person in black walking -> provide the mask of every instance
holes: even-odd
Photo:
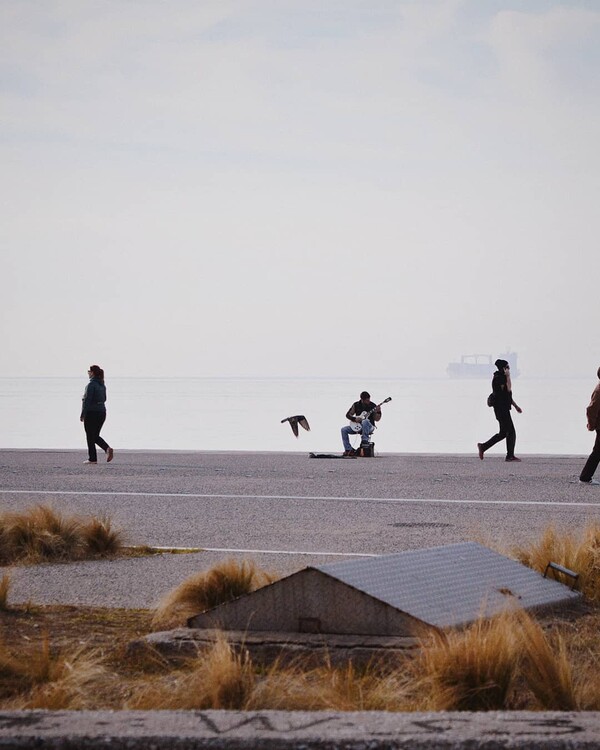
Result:
[[[590,403],[586,410],[587,422],[587,429],[590,431],[596,431],[596,438],[594,446],[580,475],[579,482],[590,485],[600,485],[600,481],[593,479],[593,476],[600,462],[600,381],[596,386],[591,397]],[[599,379],[600,377],[600,367],[597,373]]]
[[[492,377],[492,400],[495,416],[499,423],[499,432],[484,443],[477,444],[479,458],[483,461],[485,451],[505,438],[507,451],[505,460],[509,462],[522,461],[514,455],[516,439],[516,433],[510,412],[513,405],[518,413],[523,413],[521,409],[512,398],[512,388],[509,363],[505,360],[499,358],[495,363],[497,370]]]
[[[106,387],[104,383],[104,370],[97,365],[92,365],[88,371],[89,380],[82,399],[82,409],[80,419],[83,423],[86,434],[88,450],[88,459],[85,464],[97,464],[97,456],[96,445],[106,452],[107,462],[113,461],[114,451],[100,435],[101,430],[106,418]]]

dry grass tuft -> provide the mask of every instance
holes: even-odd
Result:
[[[179,673],[171,672],[140,685],[126,704],[127,709],[158,710],[222,709],[241,710],[406,710],[409,704],[406,698],[406,678],[398,672],[386,673],[378,667],[370,667],[358,672],[351,664],[343,668],[324,667],[308,668],[300,659],[296,664],[284,666],[276,660],[266,671],[256,669],[246,650],[236,651],[221,633],[211,648],[199,652],[198,657]]]
[[[409,684],[405,674],[401,669],[387,670],[376,664],[372,664],[361,669],[356,668],[352,662],[344,666],[336,667],[328,665],[318,667],[311,670],[303,670],[301,662],[295,669],[284,669],[279,673],[267,674],[261,689],[256,690],[253,699],[256,704],[260,696],[265,704],[256,708],[275,707],[288,710],[309,710],[368,711],[375,710],[394,711],[409,710],[410,705]]]
[[[578,708],[573,677],[564,639],[558,635],[554,637],[554,643],[550,642],[537,622],[523,612],[517,616],[521,634],[523,674],[526,683],[543,710],[572,711]]]
[[[81,533],[89,556],[98,557],[109,556],[117,553],[122,549],[123,543],[123,535],[121,531],[114,528],[111,521],[107,516],[102,517],[93,517],[89,520],[82,523]]]
[[[336,678],[331,674],[332,670],[328,667],[316,668],[310,666],[300,657],[296,662],[283,664],[277,660],[258,676],[246,705],[246,710],[286,710],[290,711],[303,710],[326,710],[346,701],[336,693]]]
[[[98,696],[111,678],[97,653],[80,648],[67,654],[52,655],[47,637],[38,649],[24,656],[16,656],[8,652],[5,647],[0,647],[0,678],[2,706],[6,710],[15,710],[37,708],[56,710],[61,709],[81,709],[93,706]]]
[[[78,520],[65,518],[48,506],[38,505],[22,513],[7,513],[2,516],[2,557],[5,562],[20,560],[30,562],[38,562],[61,559],[80,558],[82,545],[79,531],[80,525]]]
[[[15,658],[2,642],[0,645],[0,698],[4,698],[25,690],[31,687],[33,682],[30,672],[28,660]]]
[[[224,636],[219,638],[207,655],[202,658],[193,673],[193,680],[196,685],[202,686],[205,693],[207,703],[209,708],[239,710],[244,708],[252,691],[255,679],[251,659],[245,650],[236,654]]]
[[[422,651],[415,661],[415,679],[424,710],[498,710],[508,708],[509,698],[519,661],[520,649],[514,614],[504,613],[491,620],[480,619],[463,631],[454,631],[444,635],[434,635],[424,642]]]
[[[76,560],[113,554],[119,551],[122,545],[120,532],[114,530],[109,519],[97,519],[83,520],[76,517],[66,517],[48,506],[38,505],[22,512],[0,514],[0,563],[22,562],[31,563],[54,561]]]
[[[102,664],[102,659],[97,653],[88,651],[83,647],[66,655],[57,657],[49,661],[46,679],[40,681],[26,694],[15,699],[10,707],[14,710],[31,709],[64,710],[80,710],[94,707],[99,695],[105,692],[107,685],[112,682],[113,678]]]
[[[129,700],[126,707],[130,709],[154,710],[163,709],[222,709],[241,710],[245,708],[248,702],[256,680],[251,659],[246,652],[236,653],[223,635],[220,635],[211,647],[200,652],[188,669],[178,674],[173,674],[150,681],[140,687]]]
[[[551,638],[547,637],[540,625],[529,615],[521,610],[506,612],[490,620],[480,619],[467,629],[433,637],[425,643],[412,668],[417,708],[421,710],[506,710],[515,708],[516,694],[520,690],[520,701],[526,700],[529,707],[561,711],[578,710],[584,701],[578,699],[578,692],[586,688],[582,681],[578,687],[574,682],[571,664],[564,639],[558,634]],[[587,691],[587,703],[594,703],[595,698]]]
[[[592,601],[600,601],[600,523],[593,522],[588,524],[580,534],[569,531],[560,532],[552,525],[546,528],[539,541],[530,544],[526,547],[513,548],[512,555],[522,563],[543,574],[549,561],[552,561],[579,574],[579,583],[578,587],[585,597]],[[561,582],[571,584],[569,580]]]
[[[9,573],[4,574],[0,580],[0,611],[6,611],[9,609],[8,600],[8,595],[10,590],[11,582],[11,577]]]
[[[254,562],[246,561],[238,562],[231,558],[205,571],[192,575],[164,597],[156,608],[153,620],[154,629],[166,629],[185,625],[189,617],[255,590],[275,580],[275,576],[258,568]]]

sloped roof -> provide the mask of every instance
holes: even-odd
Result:
[[[463,625],[482,616],[491,616],[505,609],[508,602],[512,601],[521,608],[529,609],[547,607],[577,601],[582,597],[560,582],[547,578],[521,564],[476,543],[467,542],[370,558],[355,559],[312,567],[317,570],[427,623],[442,628]]]

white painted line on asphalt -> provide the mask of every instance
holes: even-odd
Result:
[[[390,498],[339,496],[304,496],[229,494],[213,494],[152,492],[94,491],[18,490],[8,490],[0,489],[0,495],[21,494],[55,496],[96,496],[119,497],[134,497],[200,499],[272,500],[285,501],[328,501],[397,504],[411,503],[422,504],[488,505],[559,506],[564,508],[583,507],[600,508],[600,492],[596,502],[572,502],[525,500],[491,500],[469,499],[417,498]]]
[[[237,548],[225,548],[191,547],[150,545],[150,550],[162,552],[189,553],[216,552],[239,553],[273,554],[286,555],[301,555],[310,556],[319,555],[323,556],[360,557],[376,557],[380,554],[366,553],[338,552],[310,551],[290,550],[253,549]],[[140,545],[132,545],[125,547],[128,549],[139,549]]]
[[[359,557],[378,557],[382,555],[367,553],[353,553],[331,552],[316,551],[282,550],[254,549],[219,548],[211,548],[203,547],[201,550],[211,552],[223,552],[232,553],[236,552],[243,553],[255,553],[283,555],[300,555],[311,556],[320,555],[324,556]]]

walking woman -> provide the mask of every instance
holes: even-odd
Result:
[[[596,437],[593,449],[580,475],[579,479],[580,483],[591,485],[600,485],[600,481],[592,478],[600,462],[600,381],[596,386],[592,394],[589,406],[586,411],[587,419],[587,429],[590,431],[596,431]],[[600,380],[600,367],[597,373]]]
[[[97,365],[92,365],[88,371],[90,380],[85,390],[82,400],[82,408],[80,420],[84,425],[88,448],[88,459],[85,464],[97,464],[97,457],[96,444],[106,453],[108,463],[113,460],[113,450],[99,434],[106,418],[106,388],[104,382],[104,370]]]
[[[498,370],[493,374],[492,385],[492,403],[496,418],[499,423],[499,432],[484,443],[477,443],[479,458],[483,461],[485,451],[505,438],[507,451],[505,461],[510,462],[521,462],[514,454],[516,439],[516,433],[510,412],[513,405],[518,413],[523,413],[521,409],[512,398],[512,388],[509,363],[505,360],[499,359],[494,363]]]

